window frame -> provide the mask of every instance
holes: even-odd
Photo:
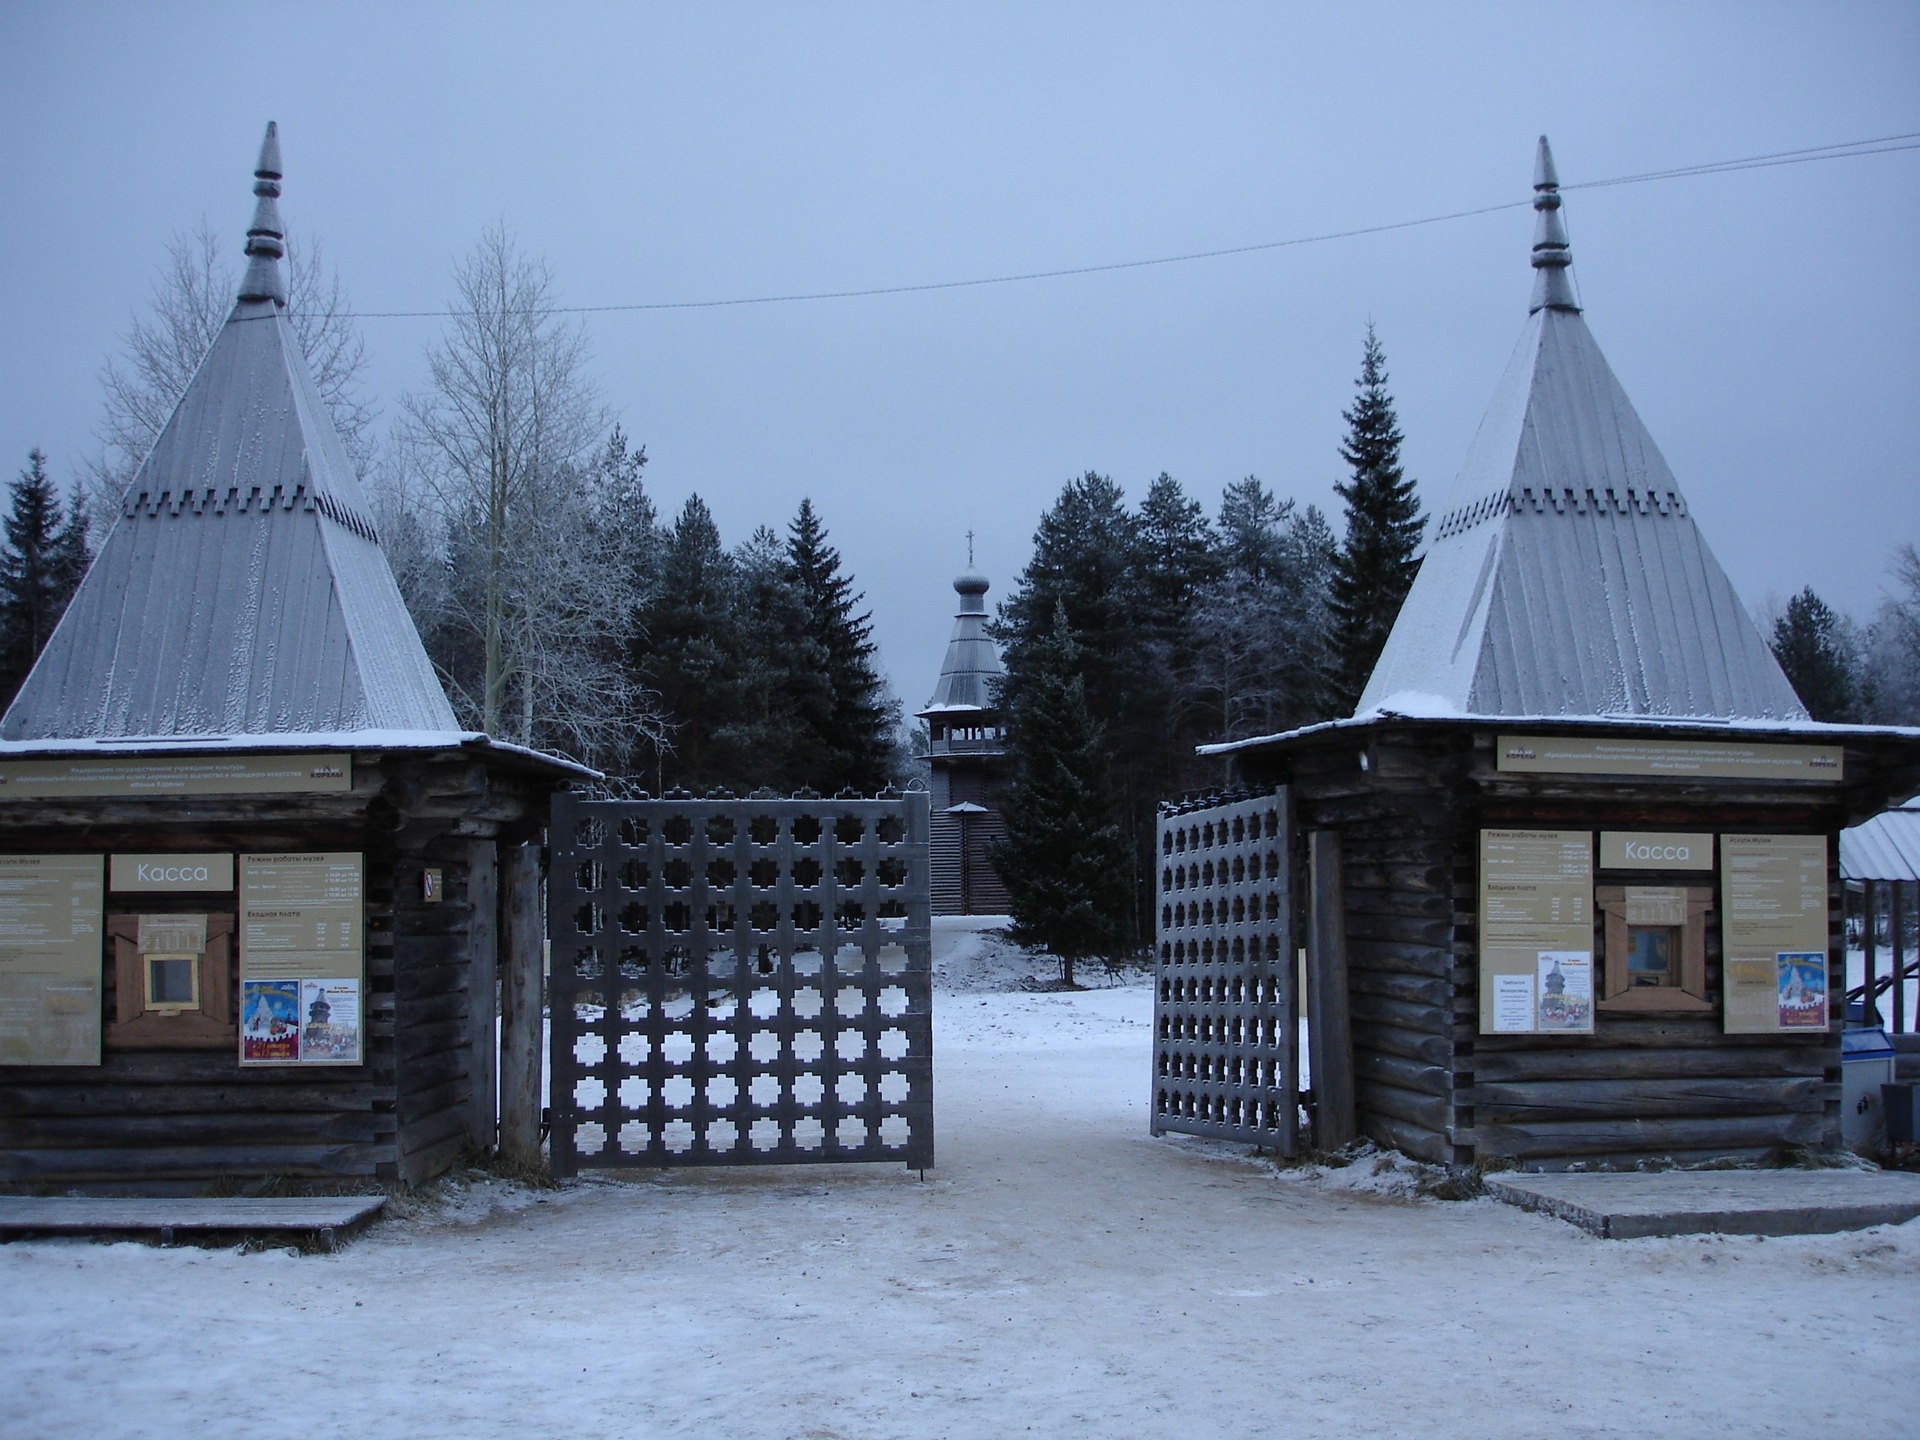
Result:
[[[1602,922],[1604,953],[1601,967],[1601,993],[1596,999],[1596,1009],[1617,1012],[1668,1012],[1709,1013],[1717,1009],[1707,986],[1706,943],[1707,917],[1716,909],[1712,885],[1606,884],[1595,887],[1595,908]],[[1634,986],[1631,979],[1628,909],[1631,890],[1680,891],[1684,898],[1685,918],[1680,924],[1667,927],[1681,932],[1676,983],[1654,986]]]

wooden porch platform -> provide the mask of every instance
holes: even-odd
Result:
[[[384,1195],[355,1196],[247,1198],[162,1198],[0,1197],[0,1239],[53,1234],[136,1234],[157,1236],[162,1244],[172,1243],[181,1232],[215,1232],[296,1236],[315,1240],[322,1250],[331,1251],[342,1237],[372,1220],[387,1204]]]

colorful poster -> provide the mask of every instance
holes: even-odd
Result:
[[[1541,951],[1537,958],[1538,980],[1538,1005],[1537,1028],[1544,1032],[1590,1032],[1593,1024],[1592,954],[1588,951]]]
[[[300,1021],[301,982],[278,980],[243,980],[241,984],[241,1061],[290,1063],[300,1061]]]
[[[304,1062],[360,1063],[360,982],[356,979],[305,980],[301,984],[301,1003],[302,1027],[299,1058]]]
[[[1779,1027],[1783,1030],[1825,1030],[1828,1025],[1827,955],[1823,952],[1780,952],[1776,958],[1776,985]]]

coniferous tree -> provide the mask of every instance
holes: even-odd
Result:
[[[717,735],[730,759],[729,787],[743,792],[765,786],[785,794],[811,784],[809,760],[816,758],[809,737],[830,727],[832,710],[826,653],[810,633],[802,597],[790,574],[786,544],[770,526],[761,525],[733,553],[736,580],[733,615],[735,694],[732,713]]]
[[[1132,903],[1126,910],[1134,937],[1150,932],[1153,814],[1162,788],[1165,707],[1155,680],[1153,655],[1140,621],[1147,568],[1139,518],[1127,509],[1121,488],[1108,477],[1090,471],[1067,484],[1036,530],[1033,555],[1000,608],[993,630],[1003,647],[1002,713],[1012,716],[1026,704],[1025,692],[1039,647],[1049,644],[1057,612],[1064,613],[1087,711],[1101,731],[1128,850]],[[1017,769],[1024,751],[1036,745],[1010,718],[1008,748]]]
[[[1017,694],[1003,706],[1011,734],[1015,736],[1013,780],[1002,804],[1007,836],[990,847],[989,856],[1007,889],[1012,912],[1011,934],[1018,944],[1044,948],[1060,962],[1062,982],[1073,984],[1075,962],[1092,957],[1118,958],[1129,947],[1133,903],[1129,849],[1111,783],[1112,762],[1101,727],[1089,712],[1078,652],[1064,606],[1057,603],[1049,630],[1025,641],[1025,668]]]
[[[677,785],[700,793],[730,779],[726,737],[715,743],[716,734],[726,725],[737,698],[737,640],[734,623],[737,574],[706,504],[696,495],[690,495],[662,547],[659,586],[642,613],[643,642],[634,660],[641,681],[658,696],[671,732],[654,748],[652,780],[659,789]]]
[[[1340,715],[1351,713],[1381,652],[1417,570],[1415,557],[1424,524],[1413,482],[1404,476],[1400,461],[1402,437],[1388,389],[1384,353],[1369,322],[1356,400],[1344,413],[1349,429],[1340,453],[1352,471],[1350,479],[1334,486],[1346,506],[1346,536],[1334,559],[1329,599],[1334,621],[1329,697]]]
[[[1785,612],[1774,621],[1771,648],[1791,684],[1814,721],[1856,723],[1861,717],[1858,660],[1845,622],[1808,587],[1789,600]]]
[[[5,548],[0,553],[0,711],[9,705],[64,612],[92,557],[86,539],[87,517],[84,503],[77,500],[69,513],[63,505],[47,471],[45,454],[37,448],[30,451],[27,466],[10,485],[10,508],[4,522]]]
[[[862,599],[849,576],[842,574],[840,557],[810,501],[804,498],[789,528],[787,544],[788,573],[804,615],[805,631],[825,665],[825,714],[802,709],[805,782],[828,795],[846,787],[869,795],[888,784],[898,766],[896,734],[900,711],[877,667],[870,614],[857,610]]]

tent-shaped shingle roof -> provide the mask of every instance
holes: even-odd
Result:
[[[951,711],[986,710],[993,708],[992,686],[1005,671],[998,649],[985,630],[987,620],[984,596],[989,588],[989,580],[970,565],[952,583],[960,598],[951,638],[933,696],[920,716]]]
[[[1357,708],[1360,715],[1377,710],[1520,716],[1615,716],[1801,719],[1807,714],[1696,526],[1674,477],[1594,341],[1575,297],[1556,174],[1543,136],[1535,174],[1537,233],[1532,262],[1537,272],[1530,317],[1431,539],[1430,548]]]
[[[281,170],[276,129],[269,125],[256,174],[257,208],[246,246],[249,262],[238,302],[140,469],[96,561],[0,725],[0,739],[15,741],[370,732],[457,732],[457,723],[395,584],[355,473],[314,384],[288,319],[280,266],[285,239],[277,208]]]

